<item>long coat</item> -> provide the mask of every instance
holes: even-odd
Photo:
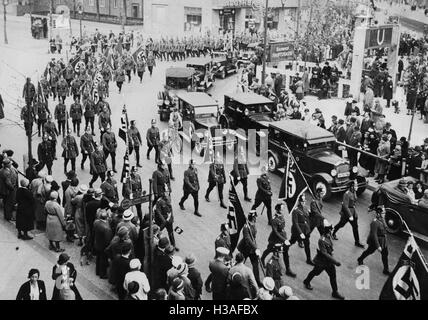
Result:
[[[67,216],[74,216],[75,211],[74,208],[72,201],[73,197],[74,198],[78,191],[76,187],[69,186],[65,191],[64,194],[64,204],[65,202],[64,209],[64,215]]]
[[[19,187],[17,191],[16,196],[17,207],[16,216],[16,228],[21,231],[28,231],[33,230],[34,226],[33,222],[35,217],[34,200],[32,193],[26,188]]]
[[[74,220],[76,227],[76,232],[79,237],[82,237],[86,235],[86,221],[84,209],[83,204],[83,199],[84,195],[80,193],[79,192],[71,201],[71,203],[74,207]]]
[[[43,179],[39,178],[37,178],[32,181],[30,185],[30,189],[32,193],[33,197],[35,201],[34,203],[34,207],[35,217],[36,221],[45,221],[46,217],[46,215],[44,211],[44,203],[40,194],[39,195],[39,190],[43,184]]]
[[[58,265],[55,265],[52,270],[52,279],[55,280],[55,287],[54,285],[52,300],[61,300],[60,293],[60,289],[56,286],[61,282],[56,278],[61,277],[65,277],[73,280],[73,285],[70,286],[70,289],[74,292],[75,296],[75,300],[82,300],[82,298],[76,286],[75,285],[77,274],[77,272],[73,264],[67,261],[66,265],[67,271],[65,275],[62,272],[62,271]]]
[[[28,281],[21,285],[21,286],[17,295],[16,300],[31,300],[31,296],[30,294],[31,290],[30,285],[31,287],[30,281]],[[47,300],[45,284],[43,280],[37,280],[39,291],[39,300]]]
[[[390,144],[387,140],[387,142],[381,142],[378,147],[377,151],[377,155],[380,157],[385,157],[390,154]],[[386,172],[388,167],[388,163],[389,162],[376,160],[375,168],[375,172],[379,174],[386,174]]]
[[[45,205],[45,209],[47,213],[46,234],[49,241],[62,241],[64,237],[63,227],[65,227],[65,223],[64,218],[63,209],[58,202],[49,200]]]

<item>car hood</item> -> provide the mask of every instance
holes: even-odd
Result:
[[[309,156],[325,163],[328,163],[334,166],[338,166],[340,164],[348,164],[348,162],[342,158],[340,157],[331,150],[327,149],[320,149],[318,150],[311,150],[307,153]]]
[[[219,122],[218,124],[217,118],[213,117],[208,117],[206,118],[201,118],[195,119],[195,123],[196,122],[200,125],[204,127],[209,128],[218,126]]]

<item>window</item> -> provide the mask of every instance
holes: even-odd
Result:
[[[201,8],[193,7],[184,7],[184,11],[185,17],[184,16],[185,26],[185,31],[189,31],[200,27],[202,22],[202,10]]]
[[[113,2],[113,6],[114,8],[118,8],[118,1],[120,0],[114,0]]]
[[[99,7],[100,7],[104,8],[106,3],[104,2],[107,0],[99,0]]]
[[[91,5],[92,7],[96,4],[94,4],[94,0],[87,0],[90,2],[88,3],[90,7]]]

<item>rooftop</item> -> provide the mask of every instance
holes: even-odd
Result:
[[[336,141],[335,135],[327,130],[302,120],[281,120],[283,121],[274,122],[270,123],[270,126],[279,130],[287,132],[299,138],[314,142],[319,142]]]
[[[239,92],[237,93],[233,93],[225,95],[226,96],[237,102],[245,105],[264,104],[271,104],[274,102],[273,101],[263,96],[253,93],[245,93]]]

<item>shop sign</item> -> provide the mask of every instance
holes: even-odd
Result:
[[[269,46],[269,53],[267,58],[268,58],[267,62],[277,62],[289,60],[293,60],[294,58],[294,45],[290,43],[286,42],[280,42],[276,43],[270,43]]]

